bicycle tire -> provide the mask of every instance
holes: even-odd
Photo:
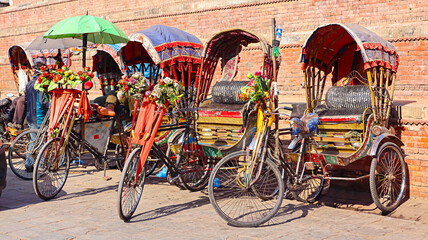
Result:
[[[137,148],[132,151],[127,160],[122,172],[118,188],[118,209],[119,217],[124,221],[128,221],[132,216],[137,208],[139,202],[141,198],[144,187],[145,180],[146,176],[145,174],[144,167],[137,178],[135,176],[138,164],[139,164],[139,157],[141,152],[141,148]],[[134,184],[135,180],[136,178],[138,183]]]
[[[184,188],[190,191],[199,191],[205,188],[208,182],[212,167],[207,157],[203,156],[203,153],[195,155],[191,154],[185,154],[181,157],[180,162],[178,166],[180,174],[180,181]],[[192,143],[190,144],[199,148],[201,146],[196,143]],[[201,149],[195,150],[192,152],[204,151]]]
[[[246,151],[238,151],[230,154],[223,158],[214,168],[209,179],[208,187],[209,199],[215,210],[219,215],[231,225],[239,227],[255,227],[265,223],[271,219],[278,211],[282,203],[284,192],[284,183],[278,168],[268,157],[264,160],[262,168],[263,172],[256,184],[250,187],[246,186],[251,180],[246,179],[245,166],[251,156],[247,156]],[[268,179],[265,177],[269,177],[269,181],[259,182]],[[241,206],[243,209],[235,209]],[[261,194],[262,190],[265,193]]]
[[[309,203],[313,203],[319,199],[322,195],[323,190],[325,185],[325,178],[326,172],[324,167],[320,164],[315,163],[311,160],[310,160],[316,168],[313,170],[307,170],[306,166],[304,172],[300,182],[298,184],[294,177],[289,176],[289,180],[292,182],[287,182],[290,186],[288,187],[294,199],[301,202]],[[296,172],[297,164],[296,162],[291,162],[296,178],[300,178],[302,172]],[[304,153],[300,153],[303,154],[302,159],[303,160],[299,169],[303,169],[304,167],[306,157],[309,157]]]
[[[407,178],[407,170],[402,151],[396,144],[389,142],[382,145],[376,158],[373,158],[371,163],[369,181],[371,196],[376,206],[381,210],[383,215],[388,214],[396,209],[401,203],[405,195]]]
[[[61,151],[61,147],[57,146],[59,142],[59,138],[49,140],[41,149],[37,157],[34,165],[33,178],[33,185],[35,192],[37,196],[44,200],[49,200],[55,197],[62,189],[67,179],[69,173],[70,165],[69,149],[68,144],[65,148],[61,156],[55,156],[58,151]],[[57,174],[57,172],[64,172],[62,173]],[[56,176],[62,174],[58,177]],[[58,165],[54,164],[58,163]],[[56,160],[59,159],[60,161]]]
[[[33,165],[25,167],[28,146],[27,145],[31,140],[30,133],[37,134],[39,130],[37,129],[30,129],[18,135],[11,144],[9,148],[8,155],[8,161],[10,168],[15,175],[22,179],[27,180],[32,180],[32,174],[33,176],[32,170]],[[33,155],[37,156],[38,151],[35,151]]]

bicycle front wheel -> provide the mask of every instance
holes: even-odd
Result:
[[[262,167],[260,162],[256,164],[255,169],[261,170],[260,175],[258,178],[255,170],[253,174],[249,174],[248,165],[251,155],[247,156],[246,151],[239,151],[228,155],[219,162],[214,168],[209,179],[208,189],[210,202],[218,214],[231,225],[241,227],[254,227],[262,224],[268,221],[276,214],[280,207],[283,199],[284,191],[284,184],[277,166],[273,162],[267,158],[264,161]]]
[[[34,165],[33,180],[33,186],[37,196],[44,200],[48,200],[53,198],[60,192],[64,185],[68,176],[69,171],[70,167],[69,151],[68,146],[60,145],[59,139],[51,139],[42,147],[37,157]]]
[[[38,151],[33,148],[38,148],[42,146],[42,143],[35,142],[31,143],[31,135],[37,135],[39,129],[30,129],[18,135],[14,140],[10,146],[8,154],[8,159],[9,165],[13,173],[17,176],[25,180],[32,180],[34,159],[37,155]]]
[[[140,200],[143,191],[145,180],[145,171],[144,166],[137,177],[137,168],[139,163],[139,159],[141,152],[141,148],[137,148],[132,151],[127,160],[123,170],[119,184],[118,191],[118,210],[120,218],[125,221],[129,220],[132,216],[136,209]]]

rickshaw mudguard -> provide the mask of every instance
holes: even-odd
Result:
[[[392,142],[399,146],[400,147],[404,146],[404,143],[396,136],[392,134],[388,133],[384,133],[376,137],[376,138],[373,143],[367,154],[369,156],[377,157],[378,150],[384,142]]]

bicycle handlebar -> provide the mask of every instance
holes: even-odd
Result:
[[[176,114],[178,112],[191,112],[199,110],[199,108],[181,108],[183,109],[178,109],[172,112],[172,114]]]
[[[276,108],[273,112],[276,112],[281,109],[292,111],[294,109],[291,107],[284,106]]]

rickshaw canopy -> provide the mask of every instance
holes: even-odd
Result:
[[[204,58],[213,60],[216,59],[218,60],[220,57],[224,57],[231,52],[236,52],[240,45],[246,46],[252,43],[260,43],[263,53],[269,54],[269,46],[265,40],[256,34],[246,30],[242,29],[230,29],[218,33],[211,38],[206,45],[204,51]]]
[[[200,102],[205,99],[208,95],[218,62],[221,61],[221,77],[220,81],[232,81],[237,73],[237,66],[240,60],[239,55],[242,50],[242,47],[246,47],[250,44],[254,44],[259,43],[262,51],[260,58],[262,67],[262,74],[271,79],[273,78],[273,61],[270,52],[270,46],[265,39],[250,31],[236,28],[238,29],[230,29],[219,32],[212,37],[210,39],[205,46],[202,61],[202,65],[198,74],[198,88],[197,101]],[[278,58],[277,63],[279,67],[279,59]]]
[[[117,54],[118,51],[122,45],[123,44],[98,44],[95,52],[92,57],[93,59],[93,71],[95,71],[99,74],[105,73],[103,69],[98,69],[97,66],[102,60],[103,62],[103,58],[102,54],[106,54],[111,57],[112,61],[107,62],[108,69],[114,69],[116,73],[117,72],[121,72],[121,66]]]
[[[399,62],[399,57],[394,47],[391,43],[380,37],[375,33],[361,26],[350,23],[343,24],[339,23],[334,23],[321,26],[314,30],[308,38],[303,46],[299,62],[303,63],[302,69],[305,69],[310,66],[314,66],[328,73],[332,71],[332,68],[339,58],[342,66],[349,66],[349,70],[358,61],[362,61],[365,70],[375,67],[381,66],[396,73]],[[343,76],[347,70],[342,68]]]
[[[12,71],[19,70],[20,66],[23,69],[29,69],[33,67],[36,62],[41,62],[49,67],[54,67],[56,63],[57,59],[54,57],[57,57],[59,52],[57,49],[43,50],[27,50],[26,48],[30,43],[23,43],[19,45],[14,45],[9,48],[9,59],[11,66]],[[61,59],[65,66],[71,66],[71,61],[70,59],[71,55],[69,50],[65,49],[66,50],[61,50]]]
[[[119,54],[124,65],[129,65],[143,63],[149,63],[160,64],[161,68],[180,62],[186,62],[201,63],[201,54],[203,46],[198,38],[191,34],[176,28],[162,25],[154,25],[154,26],[136,33],[129,35],[130,42],[121,48]]]
[[[12,71],[19,70],[20,66],[26,68],[31,68],[33,64],[31,54],[29,51],[25,50],[25,47],[28,46],[29,42],[28,42],[17,45],[14,45],[10,47],[8,51],[10,64],[11,66]]]

